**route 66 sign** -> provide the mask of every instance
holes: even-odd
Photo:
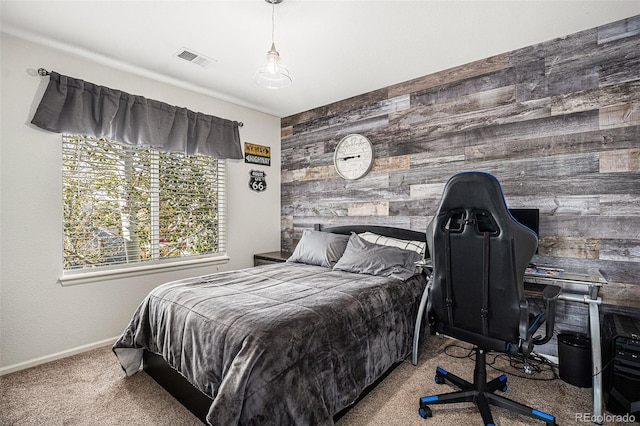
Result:
[[[266,190],[267,186],[266,180],[265,179],[266,175],[265,171],[251,170],[250,175],[249,187],[253,190],[257,192],[261,192]]]

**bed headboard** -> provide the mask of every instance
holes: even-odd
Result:
[[[385,236],[406,240],[426,241],[426,233],[413,230],[385,226],[373,225],[349,225],[341,226],[323,227],[319,224],[315,224],[314,229],[319,231],[350,235],[351,232],[361,233],[366,232],[370,232]]]

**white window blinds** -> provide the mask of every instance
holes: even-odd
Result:
[[[159,151],[151,148],[126,145],[106,140],[72,135],[63,135],[64,270],[75,270],[155,261],[225,253],[225,226],[224,161],[199,155],[188,156],[181,153]]]

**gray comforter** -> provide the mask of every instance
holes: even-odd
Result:
[[[424,278],[418,274],[407,281],[331,270],[327,268],[302,264],[284,263],[197,277],[164,284],[153,290],[142,303],[113,349],[127,375],[135,374],[140,369],[143,349],[159,354],[195,386],[214,399],[206,419],[212,425],[256,424],[265,425],[331,425],[335,414],[353,402],[365,387],[372,383],[393,364],[405,358],[411,350],[412,336],[419,300],[425,285]]]

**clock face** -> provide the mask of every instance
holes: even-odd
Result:
[[[358,134],[351,134],[344,137],[337,145],[334,155],[334,165],[339,175],[345,179],[353,180],[358,179],[366,175],[369,171],[373,163],[373,146],[367,138]]]

